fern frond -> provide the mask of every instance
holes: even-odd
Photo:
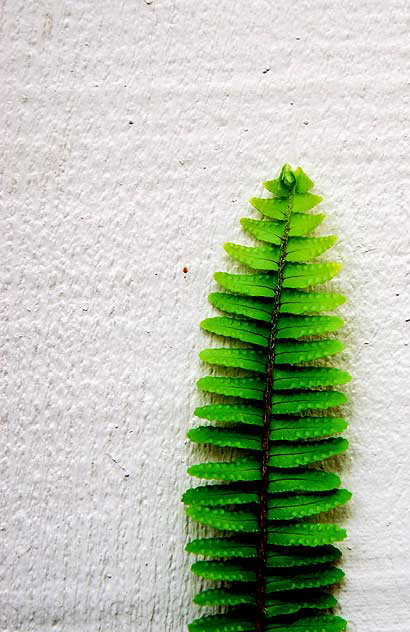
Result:
[[[285,164],[278,177],[263,184],[273,197],[251,199],[251,205],[265,217],[261,219],[243,218],[240,225],[259,242],[253,247],[228,242],[223,246],[230,257],[251,269],[246,273],[215,272],[214,279],[223,290],[211,293],[208,300],[223,314],[202,320],[200,328],[216,336],[239,341],[243,345],[211,347],[200,352],[200,360],[217,368],[218,374],[202,377],[197,383],[200,390],[213,395],[214,402],[195,409],[195,416],[220,425],[200,425],[189,430],[188,437],[191,441],[220,448],[233,448],[243,455],[229,460],[200,463],[189,467],[189,475],[217,483],[205,484],[187,490],[183,496],[187,514],[194,520],[224,533],[217,536],[192,540],[186,546],[187,552],[211,559],[195,561],[191,570],[204,579],[232,584],[203,590],[194,599],[196,605],[229,609],[225,613],[201,617],[187,626],[191,632],[340,632],[347,628],[344,619],[325,612],[336,606],[336,598],[321,590],[339,583],[345,574],[336,565],[342,553],[334,544],[346,538],[346,531],[336,524],[314,520],[349,501],[351,493],[341,487],[339,475],[311,466],[342,453],[349,447],[346,438],[333,436],[343,432],[348,425],[336,410],[346,402],[345,393],[333,389],[350,381],[348,372],[316,363],[343,350],[344,344],[330,335],[343,326],[343,319],[326,313],[345,303],[344,295],[313,287],[333,279],[342,266],[337,262],[316,260],[336,242],[336,236],[318,237],[310,234],[325,218],[324,213],[309,213],[323,199],[311,192],[313,183],[299,166],[296,170]]]

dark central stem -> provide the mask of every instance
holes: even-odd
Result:
[[[266,595],[266,565],[268,530],[267,525],[269,472],[268,467],[270,447],[270,431],[272,411],[272,399],[274,383],[274,372],[279,314],[283,281],[283,276],[286,257],[291,215],[293,206],[293,192],[290,191],[284,225],[284,231],[281,244],[277,276],[277,285],[272,303],[271,329],[268,342],[267,363],[267,377],[264,395],[264,410],[262,444],[261,483],[259,497],[260,508],[259,519],[260,538],[258,546],[257,591],[256,597],[257,613],[256,626],[257,632],[264,632],[264,618]]]

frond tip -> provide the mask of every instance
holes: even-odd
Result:
[[[241,225],[257,242],[254,247],[227,242],[224,251],[250,271],[237,274],[216,271],[214,279],[223,290],[211,293],[208,300],[221,314],[203,320],[200,328],[214,336],[216,345],[199,352],[201,361],[213,367],[213,373],[198,380],[199,390],[212,394],[213,402],[196,408],[195,416],[214,423],[192,427],[187,434],[191,442],[239,451],[233,458],[190,465],[188,474],[211,482],[187,490],[182,499],[189,517],[221,534],[189,541],[186,552],[208,558],[194,562],[192,572],[206,580],[229,583],[220,587],[204,589],[193,600],[199,606],[229,608],[225,613],[200,617],[187,626],[190,632],[344,632],[347,622],[330,612],[338,602],[327,590],[341,582],[345,573],[336,566],[342,553],[334,544],[347,537],[344,528],[320,519],[348,502],[352,494],[341,486],[340,476],[325,469],[320,463],[345,452],[349,442],[340,435],[348,425],[337,409],[348,401],[344,392],[335,389],[351,380],[348,373],[326,364],[327,358],[342,351],[345,345],[332,334],[343,326],[342,318],[328,313],[345,303],[343,294],[314,287],[332,279],[342,267],[339,262],[316,260],[336,242],[336,236],[311,236],[325,214],[311,212],[323,199],[311,191],[314,184],[301,168],[284,164],[278,177],[263,184],[272,197],[251,198],[250,203],[263,218],[242,218]]]

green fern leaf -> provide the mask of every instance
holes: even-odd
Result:
[[[299,545],[277,546],[269,546],[266,563],[269,568],[289,568],[320,565],[337,561],[341,555],[341,551],[331,544],[321,544],[308,547],[305,543],[304,547]],[[251,559],[257,557],[257,548],[255,540],[245,540],[236,536],[234,537],[212,538],[202,538],[189,542],[185,548],[186,552],[215,558],[246,558]],[[324,538],[326,542],[331,539],[335,541],[343,539],[345,533],[343,530],[335,531],[335,525],[330,525],[302,523],[310,527],[332,527],[331,530],[310,531],[291,535],[286,532],[289,537],[303,537],[305,542],[307,537]],[[293,525],[287,525],[287,530],[292,530]]]
[[[284,468],[289,468],[302,466],[317,462],[332,457],[345,451],[348,447],[348,441],[343,438],[331,438],[326,440],[311,442],[276,442],[272,444],[269,459],[269,464],[271,467]]]
[[[246,490],[243,487],[222,485],[208,485],[189,489],[182,495],[182,502],[192,505],[201,506],[220,506],[238,504],[257,503],[259,499],[258,492],[256,488]]]
[[[276,219],[284,219],[288,204],[288,197],[268,198],[256,198],[254,197],[249,200],[253,207],[259,211],[264,215]],[[321,197],[310,193],[300,194],[294,194],[293,209],[296,212],[305,212],[312,209],[322,201]],[[263,184],[269,190],[269,183],[267,182]]]
[[[220,561],[216,562],[212,561],[199,561],[194,563],[191,567],[193,573],[205,579],[220,581],[253,582],[256,580],[256,574],[255,570],[250,570],[245,564],[238,562],[232,562]]]
[[[308,492],[329,491],[338,488],[341,483],[340,478],[334,473],[311,468],[307,469],[298,469],[295,468],[291,469],[270,471],[269,476],[268,492],[273,493],[292,492],[301,491]]]
[[[222,292],[213,292],[207,297],[212,305],[221,311],[237,315],[245,316],[247,318],[263,321],[270,323],[272,312],[272,302],[252,299],[242,296],[235,295]]]
[[[341,318],[332,316],[292,316],[284,315],[279,317],[278,322],[278,331],[277,335],[278,339],[300,338],[305,336],[320,335],[335,331],[343,326],[344,322]]]
[[[287,370],[276,369],[275,373],[274,390],[286,390],[298,388],[309,388],[313,386],[319,386],[347,382],[350,378],[347,373],[333,369],[325,369],[300,369],[297,373]],[[200,390],[221,395],[237,397],[245,399],[263,400],[264,390],[264,381],[257,378],[236,378],[208,376],[198,380],[197,385]],[[288,412],[295,412],[311,408],[327,408],[341,405],[346,402],[346,397],[341,393],[334,391],[302,391],[295,394],[275,394],[272,398],[273,405],[277,407],[274,414],[277,414],[280,406],[292,406],[293,410]],[[302,407],[295,409],[299,402]]]
[[[346,299],[343,295],[335,292],[316,292],[301,290],[283,290],[280,312],[298,314],[313,312],[327,311],[335,309],[344,303]]]
[[[201,328],[209,332],[227,337],[231,337],[242,341],[264,347],[268,346],[269,331],[267,327],[244,321],[221,317],[212,318],[206,319],[200,323]]]
[[[339,632],[346,629],[346,622],[333,614],[317,614],[336,605],[336,598],[318,589],[336,584],[343,578],[343,571],[333,566],[342,554],[334,544],[346,538],[346,531],[336,524],[320,522],[321,515],[349,501],[351,492],[340,488],[341,480],[336,474],[311,465],[341,454],[349,445],[344,437],[330,437],[346,430],[347,422],[331,410],[345,405],[346,394],[335,389],[351,380],[348,372],[327,366],[313,366],[309,363],[337,354],[345,348],[341,341],[328,336],[344,325],[339,316],[324,314],[343,304],[346,297],[336,292],[318,290],[315,286],[331,280],[341,268],[341,263],[316,259],[336,242],[335,236],[318,237],[310,234],[324,219],[324,213],[309,213],[322,199],[311,192],[313,183],[300,167],[296,169],[285,163],[278,177],[265,183],[273,198],[251,198],[251,204],[268,219],[241,219],[243,228],[260,242],[253,247],[227,242],[224,247],[229,256],[252,269],[249,274],[216,272],[213,278],[225,290],[209,294],[210,303],[223,314],[201,322],[202,330],[225,339],[220,348],[206,348],[198,354],[203,362],[218,367],[218,374],[202,377],[197,383],[200,390],[213,395],[213,402],[196,408],[196,416],[222,425],[204,425],[189,429],[188,436],[191,441],[223,449],[240,450],[244,456],[192,465],[187,470],[192,476],[218,482],[188,489],[182,497],[187,515],[201,524],[229,534],[192,540],[186,546],[187,552],[211,558],[193,563],[192,571],[204,579],[231,584],[203,590],[193,599],[198,606],[230,608],[226,613],[201,617],[187,627],[193,632]],[[226,346],[230,338],[243,345]]]
[[[275,550],[269,549],[267,559],[267,566],[271,568],[288,568],[319,565],[336,562],[341,556],[341,551],[336,547],[332,545],[323,545],[325,546],[311,548],[301,547],[295,547],[290,551],[285,553],[281,547]]]
[[[188,474],[200,478],[211,480],[240,481],[257,481],[261,479],[260,470],[260,463],[259,459],[251,457],[244,457],[228,462],[209,462],[193,465],[188,468]]]
[[[254,269],[259,270],[274,271],[278,270],[278,265],[281,251],[280,247],[272,246],[266,246],[250,247],[238,245],[227,241],[224,245],[225,251],[234,259]],[[290,262],[306,262],[321,254],[333,245],[336,241],[336,237],[332,236],[326,237],[290,237],[288,241],[287,254],[287,260]]]
[[[338,263],[332,262],[325,262],[323,263],[300,264],[294,263],[288,263],[284,266],[283,277],[283,287],[288,288],[301,289],[310,287],[317,284],[323,283],[331,279],[340,271],[342,266]]]
[[[290,369],[277,368],[275,372],[274,389],[310,388],[343,384],[350,381],[351,377],[347,372],[331,368],[309,368],[305,367],[298,370]],[[207,349],[200,352],[200,358],[210,364],[239,368],[246,370],[262,373],[266,372],[266,367],[267,357],[265,352],[248,349],[237,349],[224,348],[220,349]]]
[[[206,349],[200,352],[199,357],[204,361],[210,364],[223,366],[240,368],[246,370],[254,371],[264,373],[266,369],[266,354],[264,351],[260,351],[249,349],[222,348],[218,349]]]
[[[233,558],[237,557],[244,558],[253,558],[257,557],[256,543],[248,542],[232,537],[214,537],[212,538],[203,538],[192,540],[186,545],[185,550],[190,553],[218,558]]]
[[[241,294],[248,296],[274,298],[277,285],[277,275],[265,273],[253,274],[234,274],[222,272],[214,272],[214,279],[220,286],[232,292]],[[327,262],[325,263],[315,263],[307,264],[289,263],[284,267],[283,276],[283,287],[288,288],[301,289],[310,287],[316,284],[323,283],[331,279],[339,272],[341,268],[340,264],[333,262]]]
[[[332,292],[316,292],[301,290],[288,290],[282,289],[282,295],[283,299],[279,308],[280,313],[306,314],[312,312],[328,311],[336,308],[345,302],[345,297],[340,294]],[[262,300],[238,295],[219,292],[214,292],[209,295],[209,300],[212,305],[221,311],[244,317],[269,323],[272,315],[272,301],[268,299]]]
[[[330,594],[318,591],[309,595],[305,593],[305,597],[301,599],[267,599],[266,617],[270,618],[282,614],[291,614],[304,609],[328,609],[334,607],[337,603],[336,599]],[[220,588],[222,589],[211,589],[205,590],[198,594],[194,599],[194,603],[201,606],[231,606],[244,604],[255,605],[255,595],[251,592],[241,591],[234,589]]]
[[[202,524],[207,525],[219,530],[250,533],[258,531],[258,523],[254,513],[249,511],[232,511],[216,508],[218,509],[198,506],[188,506],[185,511],[191,518]]]
[[[203,606],[232,606],[244,604],[255,604],[255,595],[251,592],[244,592],[232,589],[209,589],[204,591],[203,591],[195,596],[193,601],[198,605]]]
[[[240,404],[215,404],[213,405],[208,405],[196,408],[194,412],[196,416],[203,419],[207,419],[211,421],[224,422],[239,422],[247,424],[263,426],[263,410],[260,408],[255,406]]]
[[[279,418],[277,417],[272,420],[271,425],[270,440],[275,441],[279,440],[292,441],[300,439],[312,439],[340,433],[346,429],[348,424],[344,419],[333,417],[313,417]]]
[[[251,378],[229,378],[208,376],[199,379],[196,384],[200,390],[222,395],[229,396],[239,397],[243,399],[263,400],[264,384],[262,380]]]
[[[322,615],[318,616],[302,617],[291,623],[267,623],[266,632],[343,632],[346,628],[347,622],[340,617],[333,615]]]
[[[289,414],[298,413],[307,410],[318,410],[341,406],[348,400],[344,394],[336,391],[299,391],[299,392],[287,394],[275,393],[272,397],[272,410],[275,415]]]
[[[256,220],[243,217],[240,221],[244,229],[258,240],[276,245],[280,245],[284,235],[285,225],[284,221],[278,221]],[[326,215],[322,214],[309,215],[302,213],[294,213],[291,218],[289,230],[289,236],[304,236],[316,228],[323,220]]]
[[[277,368],[275,371],[274,388],[279,390],[298,389],[309,389],[324,386],[330,386],[343,384],[350,381],[351,377],[347,372],[334,368],[316,368],[305,367],[296,369],[289,369]]]
[[[195,620],[188,625],[189,632],[255,632],[255,625],[252,619],[240,618],[227,615],[208,615]]]
[[[210,426],[201,426],[191,429],[187,434],[188,438],[193,442],[202,443],[206,443],[222,447],[229,447],[253,450],[261,450],[261,435],[234,428],[222,428]]]
[[[267,599],[266,617],[271,618],[279,615],[295,613],[305,609],[317,609],[321,610],[333,608],[337,605],[337,600],[330,594],[318,591],[309,597],[291,600]]]
[[[344,576],[344,572],[338,568],[331,567],[331,568],[312,571],[310,572],[303,570],[284,575],[272,575],[268,574],[266,589],[268,593],[283,591],[316,588],[327,586],[340,582]]]
[[[346,538],[346,531],[335,524],[319,523],[315,524],[307,523],[294,523],[283,526],[271,525],[268,530],[268,540],[269,544],[280,546],[300,546],[315,547],[341,541]]]
[[[319,494],[300,494],[296,495],[275,497],[268,500],[268,520],[291,520],[313,515],[324,512],[346,503],[351,499],[351,493],[347,490],[341,489],[323,495]]]
[[[340,341],[332,339],[330,340],[321,340],[305,342],[306,341],[293,341],[291,342],[285,341],[277,343],[277,350],[275,358],[278,364],[294,364],[318,359],[336,354],[344,349],[344,345]]]

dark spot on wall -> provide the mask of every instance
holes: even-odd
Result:
[[[270,70],[270,68],[266,68],[263,72],[262,70],[262,74],[265,74],[269,72]]]
[[[129,125],[133,125],[134,123],[134,122],[130,120],[129,123]]]
[[[183,272],[184,274],[188,273],[188,267],[184,266],[183,268]]]

